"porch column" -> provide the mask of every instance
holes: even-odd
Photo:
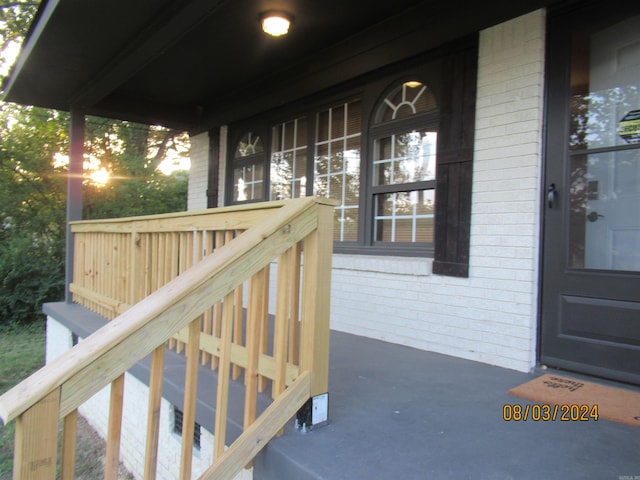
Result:
[[[69,222],[82,219],[82,201],[84,148],[85,126],[85,113],[72,108],[71,112],[69,165],[67,183],[67,219],[66,242],[65,271],[65,301],[71,304],[71,294],[68,287],[73,280],[73,268],[74,262],[73,258],[74,246],[74,241],[71,232]]]

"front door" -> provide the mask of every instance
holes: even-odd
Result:
[[[543,254],[540,359],[543,364],[640,384],[640,10],[638,2],[589,2],[590,7],[549,13],[546,163],[546,187]]]

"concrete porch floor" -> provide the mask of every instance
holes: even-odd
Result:
[[[295,430],[293,420],[287,423],[284,435],[271,441],[254,461],[254,480],[296,480],[319,479],[331,480],[524,479],[570,479],[640,480],[640,428],[603,420],[584,422],[504,422],[503,404],[524,404],[526,400],[507,394],[508,390],[538,376],[543,372],[529,374],[332,331],[330,353],[329,425],[304,434]],[[86,337],[106,323],[105,319],[77,305],[60,302],[45,305],[44,311],[81,337]],[[196,420],[211,432],[215,409],[215,372],[203,367],[200,372]],[[163,396],[176,406],[183,404],[184,358],[167,350]],[[232,384],[230,394],[236,398],[230,404],[228,434],[233,440],[241,432],[243,395],[241,386]],[[148,383],[148,357],[129,370],[140,381]],[[640,388],[561,371],[565,375],[636,391]],[[268,405],[268,394],[258,401],[259,412]]]
[[[285,435],[271,441],[254,462],[254,480],[350,479],[573,479],[640,480],[640,428],[603,420],[584,422],[512,422],[503,421],[503,404],[524,404],[526,400],[507,394],[509,389],[534,378],[542,372],[528,374],[332,331],[330,366],[329,425],[304,434],[294,429],[292,422],[285,430]],[[610,383],[593,378],[562,372],[566,375],[602,383]],[[634,387],[611,383],[612,385],[637,391]]]

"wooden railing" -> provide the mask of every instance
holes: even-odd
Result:
[[[63,426],[60,478],[73,479],[77,408],[99,390],[111,383],[105,478],[117,478],[124,391],[124,371],[151,353],[145,465],[145,478],[154,479],[157,466],[159,419],[165,348],[168,343],[186,354],[185,384],[180,478],[191,478],[192,441],[196,407],[198,370],[202,361],[217,369],[217,394],[214,427],[214,462],[199,478],[233,478],[283,426],[309,398],[328,391],[329,300],[332,244],[332,205],[320,199],[308,198],[240,208],[218,209],[196,214],[170,215],[115,221],[80,222],[74,224],[76,248],[73,299],[114,320],[0,397],[0,416],[5,423],[17,418],[15,444],[14,479],[54,479],[56,474],[59,420]],[[244,432],[226,449],[226,434],[229,382],[244,371]],[[271,380],[273,403],[256,418],[256,395]],[[277,261],[274,322],[269,322],[269,268]]]

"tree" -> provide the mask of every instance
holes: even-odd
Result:
[[[57,153],[66,146],[68,139],[67,116],[62,114],[46,115],[40,109],[20,107],[5,103],[0,105],[0,208],[0,323],[22,323],[32,320],[39,311],[41,303],[61,298],[64,284],[65,190],[65,169],[52,161]]]
[[[66,222],[66,184],[68,161],[69,113],[0,102],[0,325],[30,322],[40,314],[42,302],[62,299],[64,285],[64,257]],[[171,212],[186,209],[187,176],[184,171],[166,175],[157,168],[170,156],[178,159],[188,157],[189,141],[186,133],[159,127],[88,116],[85,140],[85,168],[83,218],[91,219]],[[23,38],[40,2],[0,0],[0,71],[6,72],[5,53]],[[106,183],[98,183],[88,174],[101,170],[108,174]]]
[[[88,117],[85,145],[86,155],[95,169],[103,169],[109,180],[105,183],[85,181],[83,217],[87,219],[120,217],[181,211],[186,209],[187,187],[187,176],[185,171],[177,171],[167,176],[158,169],[170,153],[175,158],[184,158],[189,152],[188,135],[184,132],[128,122]]]
[[[40,3],[39,1],[16,1],[0,0],[0,71],[6,72],[7,66],[12,60],[5,55],[19,46],[25,36]]]

